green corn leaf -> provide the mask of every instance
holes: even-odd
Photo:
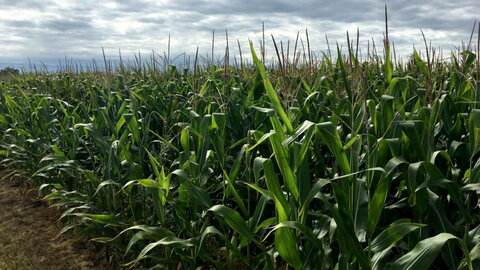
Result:
[[[115,217],[111,215],[99,214],[92,214],[80,213],[75,214],[75,215],[88,218],[98,223],[103,224],[110,226],[121,226],[125,225],[124,223],[120,221]]]
[[[297,241],[291,229],[289,228],[278,228],[275,232],[275,238],[274,240],[275,246],[279,253],[281,257],[296,269],[301,269],[303,266],[302,260],[299,252],[297,248]]]
[[[349,161],[343,147],[340,137],[336,128],[331,122],[323,122],[325,123],[316,124],[317,129],[322,139],[322,142],[327,145],[330,150],[335,156],[344,174],[350,174],[351,172]]]
[[[227,182],[228,188],[228,192],[234,193],[233,194],[233,195],[241,210],[243,214],[248,215],[248,211],[245,205],[234,184],[232,180],[229,176],[224,170],[223,173],[223,174]]]
[[[303,122],[292,134],[281,143],[282,146],[285,147],[292,143],[294,141],[305,132],[309,130],[314,124],[314,123],[307,120],[308,121]]]
[[[188,177],[188,176],[184,170],[178,169],[172,172],[172,174],[178,176],[178,180],[186,187],[188,191],[190,196],[206,208],[210,208],[212,206],[212,202],[210,197],[207,192],[201,189],[197,186],[192,183]]]
[[[299,193],[296,181],[296,178],[291,168],[287,158],[288,154],[286,150],[281,144],[281,140],[278,135],[278,132],[269,137],[270,142],[274,151],[275,159],[280,170],[283,176],[283,179],[286,186],[291,193],[294,199],[297,201],[299,200]]]
[[[270,132],[266,133],[259,139],[257,141],[254,146],[249,147],[246,151],[249,152],[253,150],[259,145],[265,141],[267,139],[274,134],[275,134],[275,131],[271,130]]]
[[[423,74],[425,77],[429,77],[429,73],[428,69],[426,65],[423,61],[418,54],[416,50],[414,52],[414,60],[415,64]]]
[[[405,236],[411,232],[416,230],[425,226],[424,224],[412,223],[407,219],[402,219],[396,221],[384,230],[374,239],[369,247],[373,253],[378,253],[394,245]]]
[[[275,201],[280,203],[277,206],[277,211],[279,210],[283,213],[285,213],[285,217],[280,217],[283,219],[288,220],[290,213],[290,206],[281,188],[280,182],[274,170],[273,165],[271,160],[264,160],[262,164],[265,175],[266,180],[267,188],[273,195],[275,197]]]
[[[119,237],[127,232],[134,230],[138,230],[138,232],[133,235],[130,239],[125,251],[126,255],[134,244],[141,240],[155,240],[162,239],[168,236],[174,236],[174,233],[167,229],[160,227],[152,227],[144,225],[136,225],[126,229],[122,231],[116,236],[107,240],[109,242],[119,238]],[[91,240],[97,241],[99,239],[95,238]]]
[[[211,234],[213,234],[219,236],[224,242],[230,251],[233,251],[237,256],[237,258],[242,258],[242,254],[238,248],[229,241],[222,232],[221,232],[213,226],[208,226],[202,233],[200,239],[200,241],[198,247],[198,251],[202,250],[204,241],[207,236]]]
[[[158,188],[162,188],[162,187],[159,183],[154,180],[150,179],[140,179],[136,180],[132,180],[127,182],[122,188],[123,190],[131,185],[137,184],[143,186],[143,187]]]
[[[380,178],[380,182],[368,206],[368,212],[367,235],[371,238],[375,230],[377,224],[380,219],[381,213],[385,205],[385,202],[387,198],[390,186],[390,182],[388,177],[383,176]]]
[[[339,66],[342,80],[349,100],[352,100],[353,96],[352,95],[351,85],[349,80],[348,79],[347,73],[340,49],[338,45],[337,46],[337,65]]]
[[[462,55],[467,55],[463,68],[462,73],[465,74],[470,70],[474,63],[476,58],[476,55],[470,51],[467,50],[460,53]]]
[[[460,239],[453,235],[448,233],[442,233],[432,237],[428,238],[421,241],[415,246],[415,248],[395,261],[392,265],[390,269],[393,270],[416,270],[429,269],[430,266],[436,258],[441,250],[443,246],[447,241],[455,239],[460,243],[461,247],[464,252],[466,256],[467,260],[468,269],[472,269],[469,253],[466,249],[463,242]]]
[[[242,236],[250,240],[254,240],[254,234],[250,230],[246,223],[238,212],[230,208],[223,205],[216,205],[207,210],[214,213],[220,217],[234,230]]]
[[[140,252],[135,260],[129,263],[130,264],[137,262],[140,260],[144,259],[149,252],[153,249],[159,246],[167,246],[173,248],[185,248],[192,247],[194,246],[193,241],[192,239],[181,239],[177,237],[173,236],[168,236],[156,242],[149,244]]]
[[[352,254],[358,261],[362,269],[371,269],[370,261],[361,246],[355,233],[354,229],[354,225],[352,217],[347,205],[346,200],[347,202],[344,192],[335,184],[331,184],[335,194],[338,204],[338,208],[334,207],[324,196],[319,194],[321,199],[329,209],[329,210],[335,221],[337,225],[337,232],[339,235],[338,241],[341,248],[347,254]]]
[[[473,184],[468,184],[460,188],[461,190],[468,191],[474,191],[478,194],[480,194],[480,183],[475,183]]]
[[[280,223],[273,227],[273,230],[277,230],[281,228],[287,227],[288,228],[294,229],[300,232],[310,241],[320,250],[322,255],[326,255],[324,254],[323,253],[323,245],[320,239],[316,236],[315,236],[313,231],[308,226],[292,221],[285,221]]]
[[[240,235],[241,242],[240,245],[242,247],[247,245],[249,240],[254,242],[255,244],[263,249],[263,245],[254,238],[254,233],[250,229],[246,223],[238,212],[230,208],[223,205],[216,205],[212,207],[207,211],[212,211],[216,215],[222,219],[235,231]]]
[[[265,89],[267,94],[275,109],[275,110],[282,120],[287,128],[288,132],[293,132],[293,128],[290,120],[284,110],[270,80],[269,79],[267,74],[265,68],[258,58],[253,47],[253,43],[250,41],[250,47],[253,60],[262,78]]]
[[[473,159],[473,157],[480,149],[480,110],[476,109],[473,109],[470,115],[469,122],[469,137],[470,155]]]
[[[391,61],[391,57],[390,44],[387,43],[386,48],[385,55],[385,59],[384,68],[385,76],[387,83],[390,83],[392,79],[393,69],[393,65]]]
[[[96,196],[100,190],[106,186],[111,185],[117,186],[120,187],[121,185],[121,184],[116,182],[112,180],[105,180],[107,181],[102,181],[97,187],[95,193],[94,192],[93,196]]]

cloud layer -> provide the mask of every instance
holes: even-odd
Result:
[[[347,30],[352,38],[356,36],[356,29],[360,28],[360,40],[364,54],[368,42],[374,41],[381,45],[384,33],[384,2],[374,0],[358,1],[327,1],[301,0],[293,1],[279,0],[275,1],[183,0],[172,1],[160,0],[73,1],[61,0],[20,0],[14,1],[0,0],[0,63],[26,63],[28,58],[34,62],[54,63],[66,57],[82,61],[101,58],[102,46],[109,57],[116,58],[120,49],[123,55],[132,55],[137,52],[148,53],[155,51],[161,54],[167,50],[168,39],[170,34],[172,55],[184,54],[189,55],[194,54],[197,46],[202,54],[211,53],[212,30],[216,30],[215,55],[222,55],[226,45],[225,32],[227,28],[232,55],[238,54],[236,40],[240,41],[242,49],[246,50],[249,38],[257,44],[262,38],[262,22],[264,22],[267,41],[271,45],[270,34],[274,35],[276,40],[294,41],[298,30],[305,41],[305,29],[308,29],[313,51],[319,52],[326,49],[326,35],[332,46],[336,43],[345,44]],[[415,0],[389,2],[389,35],[399,54],[410,54],[412,46],[424,48],[420,28],[435,47],[440,47],[448,51],[460,44],[462,40],[468,41],[477,13],[478,0],[459,0],[453,3],[437,0],[421,3]],[[273,52],[269,44],[267,51]]]

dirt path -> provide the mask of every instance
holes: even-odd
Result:
[[[0,180],[0,270],[98,270],[113,269],[107,266],[104,252],[91,250],[86,242],[68,240],[73,236],[69,235],[57,237],[57,234],[63,225],[58,221],[59,212],[46,206],[43,202],[37,199],[35,190],[29,190],[17,181]]]

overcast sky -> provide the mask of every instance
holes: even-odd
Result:
[[[265,1],[201,0],[85,0],[81,1],[55,0],[0,0],[0,63],[13,63],[20,65],[30,59],[34,62],[57,63],[58,59],[71,58],[78,60],[100,59],[103,46],[108,57],[117,58],[119,48],[124,56],[132,56],[134,52],[149,53],[153,50],[161,54],[167,50],[168,36],[171,35],[172,56],[184,52],[190,55],[194,54],[197,46],[204,55],[211,50],[212,30],[216,31],[216,54],[220,55],[225,47],[225,29],[228,29],[232,56],[238,54],[236,44],[237,38],[246,52],[249,38],[257,44],[262,35],[262,20],[265,24],[265,33],[268,38],[272,33],[277,40],[294,41],[298,30],[303,35],[308,28],[312,49],[318,53],[326,47],[325,34],[331,43],[345,44],[346,30],[355,37],[356,28],[360,28],[360,40],[366,52],[366,41],[373,38],[377,44],[381,44],[384,31],[384,1],[370,0],[357,1],[295,0]],[[436,47],[440,47],[448,51],[461,44],[462,40],[468,41],[475,20],[479,18],[480,0],[434,1],[406,1],[387,1],[389,12],[389,35],[400,54],[411,54],[413,44],[423,49],[420,28],[424,31],[427,39]]]

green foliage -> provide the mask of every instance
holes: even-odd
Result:
[[[15,75],[19,75],[20,73],[21,72],[17,69],[11,67],[7,67],[0,70],[0,76]]]
[[[336,60],[324,58],[317,63],[285,60],[281,66],[267,67],[258,59],[251,43],[253,64],[239,68],[214,66],[181,72],[171,65],[163,71],[153,66],[123,67],[117,72],[99,73],[95,72],[44,74],[25,74],[0,83],[0,161],[11,176],[20,176],[36,185],[47,200],[64,209],[65,231],[73,229],[77,234],[111,246],[118,261],[129,266],[158,269],[479,269],[480,218],[478,207],[480,188],[480,115],[477,104],[478,84],[478,60],[472,51],[454,55],[450,63],[435,59],[426,64],[416,51],[405,64],[393,63],[389,46],[384,61],[375,56],[362,62],[352,55],[344,56],[338,47]]]

